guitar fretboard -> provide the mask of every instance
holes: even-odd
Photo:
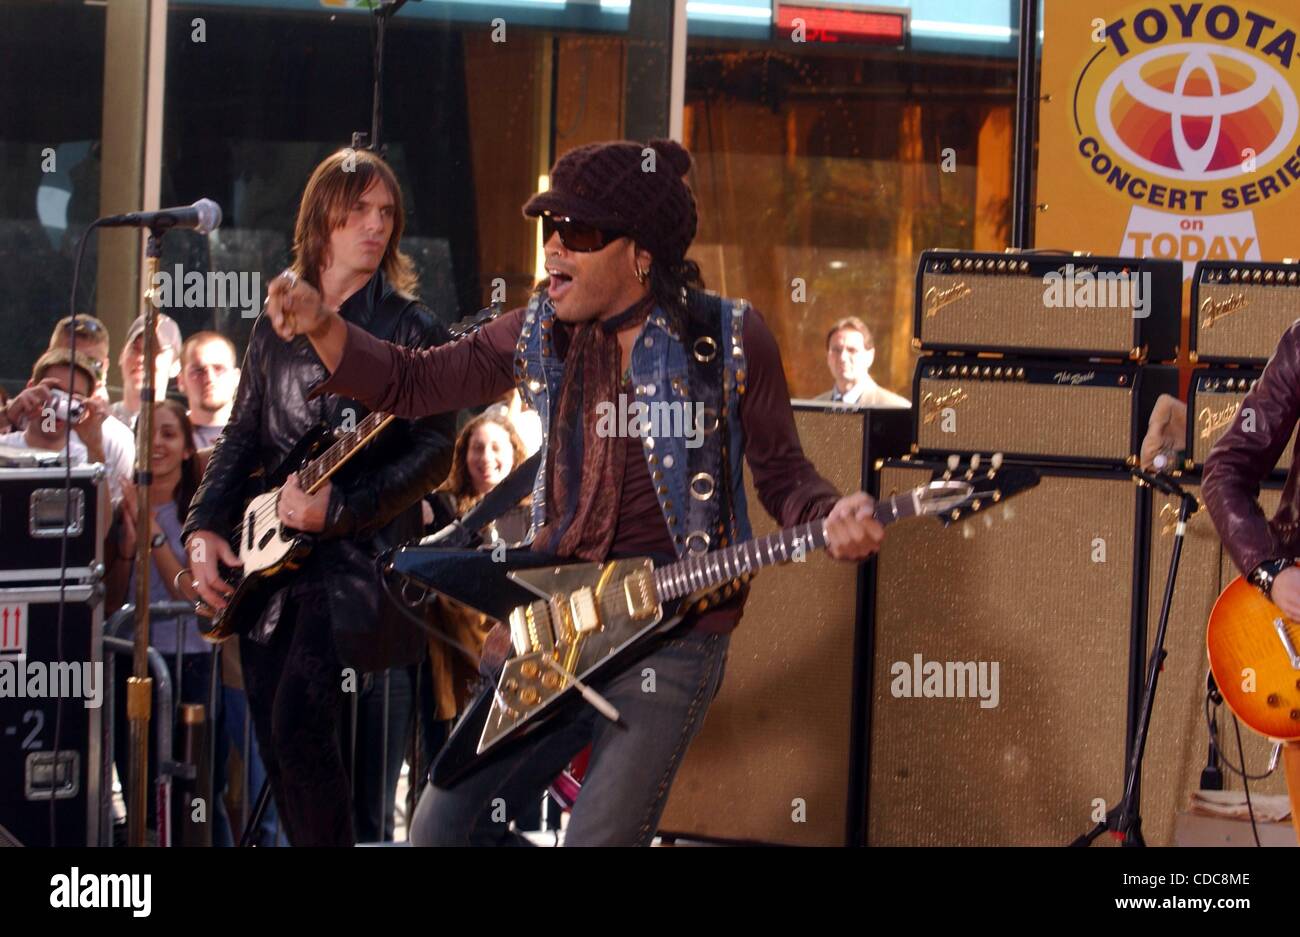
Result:
[[[396,417],[389,414],[373,411],[352,430],[342,434],[332,446],[297,473],[301,487],[309,494],[322,484],[358,450]],[[504,307],[488,307],[472,317],[465,319],[448,329],[453,341],[458,341],[475,333],[505,312]]]
[[[333,445],[298,472],[300,485],[306,493],[311,494],[333,474],[352,455],[393,419],[392,415],[381,412],[371,412],[355,428],[340,435]]]
[[[826,546],[825,521],[819,520],[789,528],[713,552],[691,555],[672,564],[657,568],[653,575],[656,592],[661,600],[671,600],[697,592],[714,588],[740,576],[746,575],[764,567],[803,558],[807,554]],[[918,515],[918,503],[914,492],[910,491],[878,503],[872,516],[884,525]]]

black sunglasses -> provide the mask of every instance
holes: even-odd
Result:
[[[601,229],[589,224],[564,216],[555,216],[545,211],[541,217],[543,233],[543,243],[548,242],[554,233],[558,233],[562,244],[567,250],[583,253],[599,251],[614,241],[627,236],[624,232]]]

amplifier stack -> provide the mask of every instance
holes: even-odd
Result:
[[[914,431],[909,458],[880,465],[880,497],[925,477],[950,454],[995,453],[1039,467],[1043,480],[1033,492],[953,531],[901,525],[875,564],[870,612],[872,647],[866,840],[873,845],[1065,844],[1094,826],[1097,801],[1112,807],[1121,795],[1145,655],[1148,596],[1154,574],[1148,563],[1151,494],[1130,479],[1157,395],[1177,392],[1177,369],[1153,364],[1177,359],[1183,269],[1177,261],[1037,253],[988,253],[934,250],[920,256],[914,301]],[[996,666],[1001,681],[996,705],[899,696],[893,678],[912,660],[914,666]],[[1151,842],[1169,842],[1173,814],[1146,817]],[[1185,776],[1182,766],[1161,776]],[[1204,621],[1189,626],[1201,636]]]
[[[1283,334],[1300,319],[1300,264],[1218,260],[1199,262],[1194,269],[1191,287],[1189,350],[1190,361],[1211,366],[1194,372],[1189,389],[1184,469],[1197,473],[1202,468],[1209,451],[1237,417],[1246,396],[1256,383]],[[1283,479],[1291,462],[1295,433],[1275,466],[1274,475]]]
[[[1176,393],[1176,371],[1145,371],[1144,362],[1173,360],[1177,350],[1182,278],[1181,265],[1176,261],[1036,253],[930,250],[921,254],[916,277],[913,347],[922,353],[914,377],[914,454],[929,457],[1001,450],[1010,458],[1094,467],[1134,465],[1151,407],[1159,393]]]

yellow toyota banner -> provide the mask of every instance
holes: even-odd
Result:
[[[1182,259],[1186,279],[1198,259],[1278,260],[1300,255],[1300,67],[1296,57],[1300,2],[1293,0],[1224,3],[1045,0],[1037,185],[1036,246],[1132,256]]]

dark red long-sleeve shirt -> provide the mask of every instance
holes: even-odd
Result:
[[[495,400],[514,386],[514,358],[525,311],[521,307],[502,316],[464,340],[419,352],[386,343],[349,324],[343,356],[335,373],[314,393],[333,393],[355,398],[372,408],[409,418],[479,405]],[[751,309],[745,318],[742,337],[747,368],[746,389],[739,402],[745,440],[745,454],[762,506],[784,527],[826,517],[840,495],[804,456],[796,431],[778,346],[760,315]],[[624,440],[626,467],[615,537],[612,555],[673,554],[672,543],[637,439]],[[739,597],[705,613],[694,625],[698,630],[729,631],[738,623],[744,600]]]

